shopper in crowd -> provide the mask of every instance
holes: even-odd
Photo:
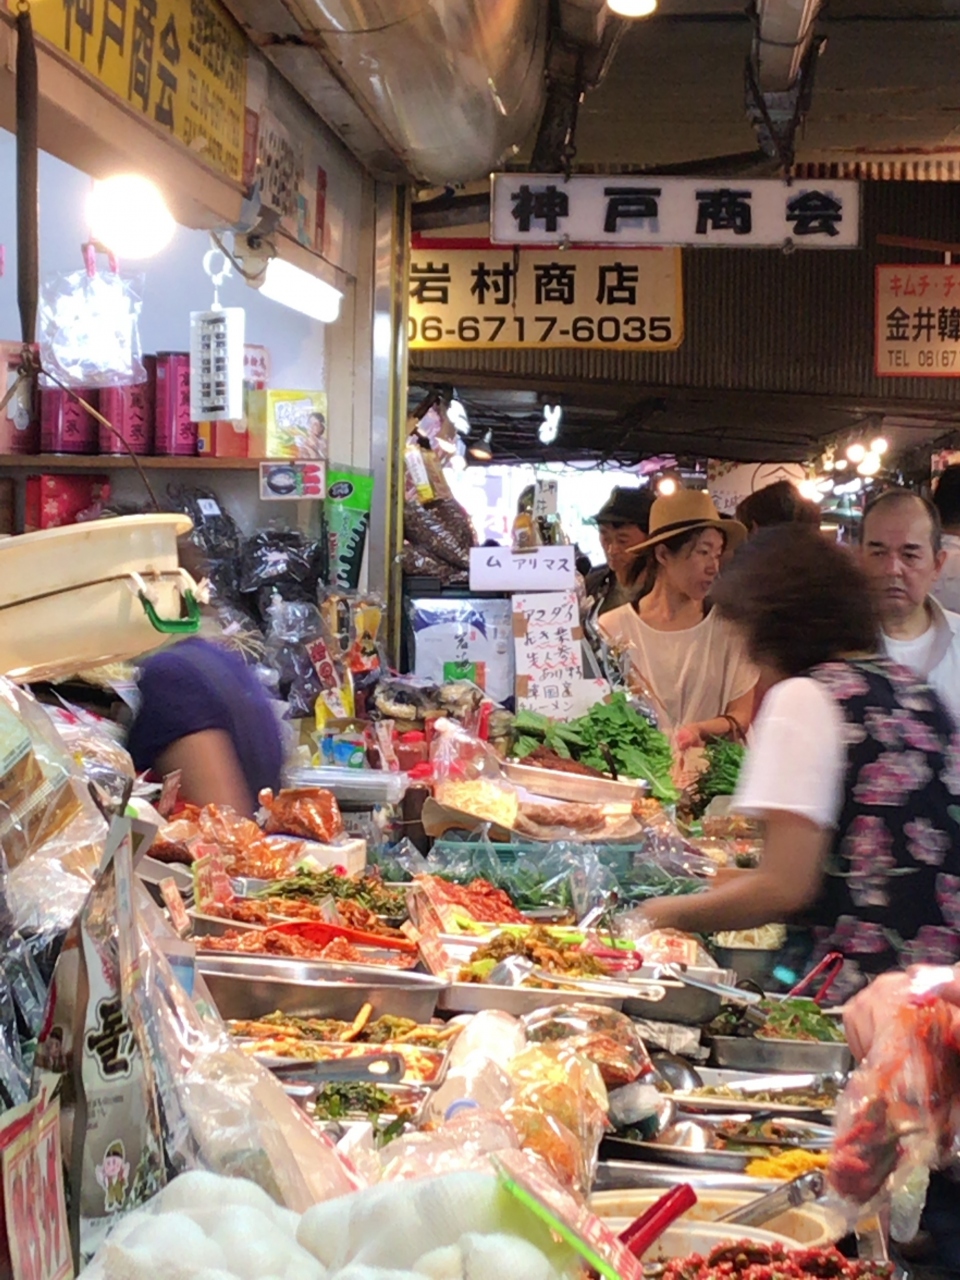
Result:
[[[241,656],[218,644],[199,639],[187,639],[146,658],[139,675],[140,706],[132,726],[127,745],[138,771],[149,771],[159,777],[180,770],[180,797],[189,803],[226,805],[246,816],[252,816],[258,805],[258,794],[263,787],[279,788],[283,756],[282,741],[277,717],[264,690]]]
[[[750,537],[760,529],[782,524],[797,523],[809,524],[820,527],[820,509],[815,502],[803,498],[796,486],[788,480],[781,480],[757,490],[741,502],[737,508],[736,519],[745,526]]]
[[[933,503],[938,512],[941,522],[944,559],[939,578],[933,587],[931,593],[947,611],[960,612],[960,465],[950,465],[940,476],[933,497]]]
[[[764,848],[758,869],[729,873],[715,889],[689,898],[653,900],[642,909],[653,925],[701,933],[791,921],[809,928],[804,954],[792,957],[796,973],[833,950],[847,959],[838,990],[851,993],[871,975],[910,963],[960,961],[960,749],[949,714],[931,689],[881,655],[869,581],[854,556],[809,528],[786,526],[763,531],[739,553],[715,591],[716,610],[737,627],[770,690],[755,724],[734,807],[764,824]]]
[[[674,495],[658,498],[651,508],[649,537],[634,551],[635,561],[631,575],[637,586],[639,599],[603,615],[599,626],[611,644],[629,655],[632,683],[650,696],[660,713],[664,729],[675,732],[677,749],[683,752],[715,737],[743,738],[749,725],[757,673],[745,655],[743,645],[733,629],[708,606],[707,599],[716,582],[724,552],[742,543],[747,531],[737,521],[722,521],[708,493],[683,489]]]
[[[631,601],[635,593],[630,578],[634,557],[632,550],[646,538],[654,496],[647,487],[615,487],[604,505],[592,521],[598,526],[606,565],[586,575],[586,595],[594,602],[590,614],[594,619]]]
[[[888,657],[915,673],[936,690],[960,727],[960,615],[946,611],[932,593],[945,560],[938,509],[924,498],[904,489],[890,489],[868,506],[861,522],[861,544],[864,568],[871,582],[882,631],[883,648]]]

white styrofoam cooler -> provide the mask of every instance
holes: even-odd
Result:
[[[175,513],[112,518],[56,528],[0,541],[0,672],[19,680],[48,678],[103,663],[128,660],[161,646],[168,634],[156,628],[138,594],[143,588],[160,619],[178,621],[186,593],[196,591],[196,584],[178,565],[177,538],[191,529],[191,520]]]

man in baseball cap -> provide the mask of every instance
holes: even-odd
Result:
[[[617,487],[613,489],[607,501],[592,520],[599,528],[601,544],[607,561],[607,565],[591,572],[586,579],[587,594],[595,601],[591,616],[595,618],[630,601],[634,593],[627,580],[635,558],[635,552],[628,554],[629,549],[634,548],[647,537],[650,513],[655,496],[648,487]]]

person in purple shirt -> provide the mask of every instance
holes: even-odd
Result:
[[[257,809],[259,790],[280,787],[283,750],[280,728],[269,699],[256,677],[240,656],[218,645],[193,638],[178,643],[145,659],[138,679],[141,701],[127,744],[137,770],[162,775],[181,770],[180,798],[200,806],[210,803],[228,806],[248,817]]]

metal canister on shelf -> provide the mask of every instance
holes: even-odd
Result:
[[[96,454],[98,442],[98,422],[74,395],[58,386],[40,388],[41,421],[41,453]],[[76,395],[90,403],[95,408],[99,408],[97,390],[77,389]]]
[[[156,393],[156,378],[157,360],[155,356],[147,355],[142,358],[148,380],[136,384],[104,388],[100,390],[99,411],[116,428],[114,433],[99,423],[99,452],[104,455],[122,455],[128,452],[139,455],[149,455],[153,452]],[[115,432],[126,442],[127,449]]]
[[[190,356],[184,352],[158,352],[156,359],[156,403],[154,451],[157,455],[176,456],[191,456],[197,453],[197,425],[190,417]]]

